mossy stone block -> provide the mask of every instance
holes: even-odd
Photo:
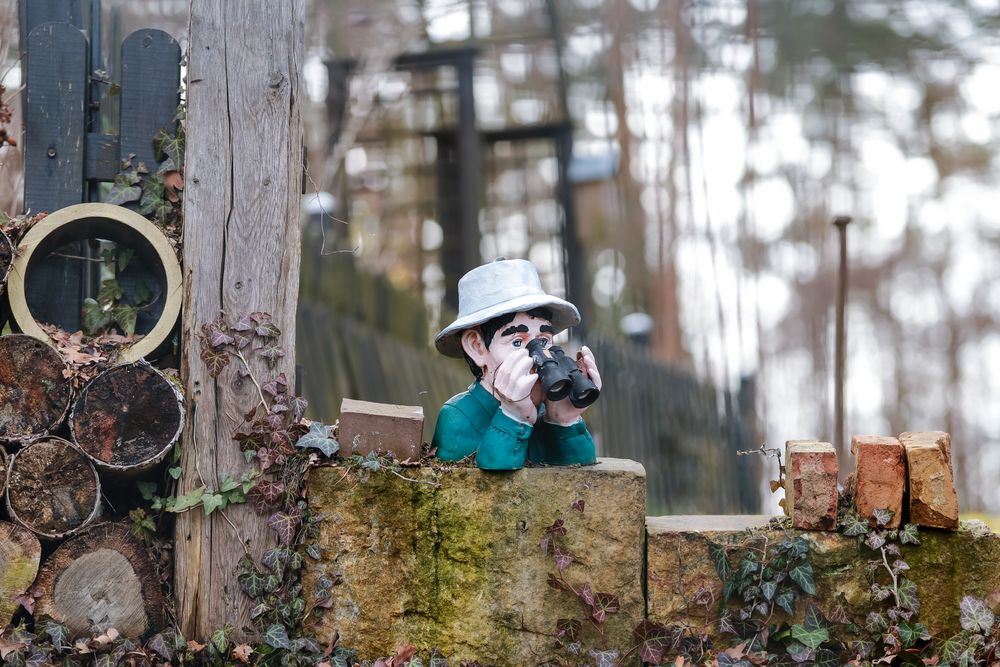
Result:
[[[362,658],[390,655],[401,645],[412,642],[424,656],[434,647],[454,662],[465,660],[500,666],[539,664],[551,656],[556,620],[581,616],[581,603],[570,594],[548,587],[547,578],[556,571],[552,558],[543,554],[540,544],[546,528],[562,517],[568,530],[561,543],[577,558],[566,570],[566,578],[578,588],[589,582],[593,590],[618,594],[622,610],[607,621],[607,645],[625,650],[633,643],[631,632],[644,616],[643,579],[645,472],[640,464],[622,459],[603,459],[595,466],[528,468],[512,472],[489,472],[465,466],[404,468],[408,482],[388,472],[373,473],[336,467],[314,469],[308,484],[310,507],[326,517],[320,538],[322,560],[306,562],[305,591],[311,594],[320,575],[339,576],[341,583],[333,588],[333,606],[318,617],[315,628],[321,638],[338,631],[342,644],[356,649]],[[571,507],[582,500],[582,512]]]
[[[647,522],[648,537],[647,576],[648,613],[651,620],[666,623],[684,623],[718,637],[717,616],[723,587],[709,553],[709,543],[762,545],[762,536],[772,546],[788,536],[802,535],[809,543],[809,559],[814,570],[817,593],[813,600],[827,613],[838,603],[855,622],[862,623],[867,612],[885,605],[873,605],[870,599],[870,585],[865,574],[865,564],[878,556],[855,539],[839,533],[769,529],[769,516],[739,516],[727,517],[693,516],[689,517],[648,517]],[[973,595],[984,598],[993,590],[1000,589],[1000,538],[979,521],[964,521],[956,532],[922,528],[919,535],[921,545],[902,545],[902,557],[911,568],[905,575],[916,583],[921,606],[918,618],[933,635],[946,638],[959,631],[959,603],[964,595]],[[703,601],[710,601],[711,613],[697,603],[700,591]],[[797,610],[800,618],[806,605],[799,603]]]

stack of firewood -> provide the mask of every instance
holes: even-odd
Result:
[[[130,534],[129,524],[118,520],[123,509],[105,501],[120,489],[135,494],[134,480],[162,463],[181,433],[184,415],[181,393],[162,373],[145,361],[111,367],[78,389],[74,389],[72,369],[52,346],[27,335],[0,335],[0,481],[3,485],[7,521],[0,520],[0,626],[26,610],[49,615],[80,634],[98,626],[113,627],[120,633],[137,637],[163,624],[163,601],[156,569],[142,541]],[[0,283],[4,273],[0,254]]]

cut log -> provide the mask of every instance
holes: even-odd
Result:
[[[43,342],[25,335],[0,336],[0,440],[22,442],[48,433],[61,425],[70,403],[72,389],[69,370],[55,349]]]
[[[58,547],[42,566],[36,585],[40,593],[35,610],[36,615],[48,615],[67,626],[72,634],[85,632],[95,625],[115,628],[121,635],[132,638],[141,638],[165,626],[165,603],[155,566],[144,544],[130,533],[129,527],[122,523],[103,523],[92,527]]]
[[[28,444],[12,457],[8,471],[6,500],[10,518],[46,539],[58,539],[77,533],[96,519],[100,510],[101,487],[96,469],[87,456],[70,442],[54,437],[48,437]]]
[[[26,592],[34,581],[39,569],[41,554],[41,545],[37,537],[30,531],[20,526],[4,521],[0,521],[0,625],[7,625],[20,605],[15,599]]]
[[[6,282],[13,260],[13,246],[7,236],[0,229],[0,295],[3,295],[3,287]]]
[[[112,368],[99,375],[83,389],[72,410],[69,422],[73,440],[100,468],[130,475],[141,473],[163,460],[179,437],[183,426],[183,402],[179,389],[156,369],[143,361]]]

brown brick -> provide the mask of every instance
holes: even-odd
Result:
[[[360,454],[367,454],[375,450],[393,452],[400,462],[409,459],[415,461],[420,458],[424,416],[422,407],[385,404],[362,401],[344,398],[342,402],[339,424],[339,441],[343,455]]]
[[[836,526],[838,494],[837,485],[839,470],[836,454],[831,444],[812,440],[786,441],[786,504],[791,515],[794,527],[809,530],[834,530]]]
[[[917,525],[954,530],[958,529],[958,503],[953,478],[950,434],[938,431],[923,432],[908,432],[900,435],[899,439],[905,448],[909,483],[909,520]]]
[[[904,447],[896,437],[869,435],[855,435],[851,441],[851,451],[856,460],[855,477],[856,488],[855,505],[859,515],[870,520],[874,511],[878,509],[887,509],[893,511],[893,516],[887,527],[896,528],[901,524],[903,513],[903,502],[906,485],[906,468]]]

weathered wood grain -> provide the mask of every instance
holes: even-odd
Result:
[[[260,360],[251,361],[255,373],[265,378],[282,371],[294,377],[295,316],[299,277],[299,193],[302,175],[300,84],[303,55],[304,0],[288,2],[191,0],[189,31],[187,145],[185,161],[184,250],[185,285],[182,371],[188,404],[188,420],[184,430],[181,493],[205,483],[217,487],[223,473],[238,478],[247,466],[232,436],[228,415],[242,414],[255,402],[253,385],[239,378],[234,364],[213,380],[199,355],[198,330],[220,313],[268,311],[281,329],[285,356],[273,371]],[[179,620],[185,637],[204,638],[227,622],[239,630],[249,625],[250,602],[242,593],[235,574],[245,546],[257,556],[272,542],[272,531],[244,505],[225,510],[232,526],[218,512],[206,517],[200,512],[186,512],[177,520],[175,581]]]

